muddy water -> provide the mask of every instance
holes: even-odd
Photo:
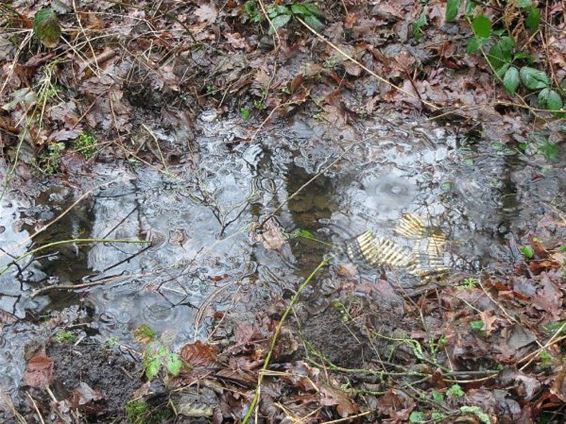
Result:
[[[308,118],[296,118],[283,129],[268,129],[251,142],[243,141],[254,131],[243,127],[240,119],[224,120],[205,112],[199,121],[200,135],[182,165],[97,164],[80,185],[47,183],[29,195],[10,193],[0,203],[0,269],[0,307],[4,321],[0,341],[0,373],[7,376],[0,388],[11,391],[17,388],[23,371],[25,346],[32,340],[45,340],[58,326],[41,327],[34,323],[57,312],[60,326],[80,324],[86,333],[131,343],[133,330],[141,324],[148,324],[174,346],[206,336],[213,311],[237,311],[245,320],[269,302],[286,296],[327,254],[334,254],[338,261],[346,261],[341,248],[345,241],[369,229],[387,237],[402,214],[410,211],[444,232],[450,241],[445,261],[455,272],[473,274],[501,259],[511,262],[518,257],[517,244],[541,214],[552,208],[563,208],[564,164],[548,162],[540,157],[526,157],[516,149],[454,135],[449,129],[399,116],[365,123],[363,128],[339,128]],[[278,249],[269,249],[250,230],[276,209],[277,226],[289,234],[301,228],[330,245],[294,238]],[[51,242],[74,239],[97,239],[105,242],[63,244],[25,256],[27,252]],[[64,215],[38,236],[29,238],[39,227]],[[360,265],[360,271],[370,278],[379,272]],[[74,285],[77,290],[56,290],[58,285]]]

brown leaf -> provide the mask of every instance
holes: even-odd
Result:
[[[92,389],[89,385],[84,382],[81,382],[78,387],[74,389],[70,397],[71,404],[74,408],[78,408],[89,403],[104,399],[105,397],[100,391]]]
[[[217,355],[217,351],[216,347],[197,341],[197,342],[190,344],[185,345],[181,350],[180,355],[183,360],[193,367],[198,366],[208,367],[213,365],[216,363]]]
[[[539,239],[535,237],[531,237],[533,238],[530,238],[530,244],[533,249],[536,256],[537,257],[542,259],[546,259],[549,255],[549,254],[548,250],[547,250]]]
[[[25,373],[23,379],[25,385],[37,388],[42,388],[48,386],[51,382],[53,375],[53,369],[54,363],[52,359],[44,355],[40,354],[33,357],[28,361]]]
[[[273,220],[268,220],[264,225],[264,232],[260,235],[260,239],[264,247],[268,250],[279,250],[288,242],[282,230],[277,223]]]
[[[395,420],[407,420],[415,406],[415,402],[406,394],[400,390],[390,389],[378,401],[379,411]]]
[[[549,273],[543,271],[540,275],[543,288],[537,291],[537,293],[533,298],[533,304],[541,310],[551,315],[548,319],[556,321],[560,319],[562,311],[562,299],[563,295],[562,292],[557,284],[551,280]]]
[[[218,15],[218,11],[213,4],[203,4],[195,10],[194,14],[197,16],[200,22],[205,22],[209,25],[213,23],[216,19]]]
[[[495,329],[495,323],[498,319],[498,317],[490,311],[483,311],[479,313],[484,325],[483,330],[487,333],[485,334],[490,335]]]
[[[343,418],[357,413],[359,410],[358,406],[350,400],[350,399],[345,393],[338,389],[330,387],[324,386],[320,389],[321,397],[321,405],[330,406],[336,406],[336,410],[341,417]]]
[[[529,268],[533,274],[537,275],[545,271],[556,270],[560,269],[561,265],[557,262],[552,260],[545,259],[541,260],[535,260],[529,262]]]
[[[234,32],[236,33],[225,33],[224,35],[229,44],[233,47],[237,49],[245,49],[250,46],[246,42],[245,38],[242,37],[240,33]]]

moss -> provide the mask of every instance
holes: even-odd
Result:
[[[91,158],[95,155],[97,151],[98,145],[96,138],[91,134],[83,131],[78,138],[73,141],[73,145],[76,152],[80,153],[82,155],[87,159]]]

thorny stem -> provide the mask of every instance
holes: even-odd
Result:
[[[325,258],[319,264],[304,281],[299,287],[284,312],[276,327],[275,331],[272,337],[269,350],[263,364],[258,376],[258,381],[254,396],[246,414],[242,421],[242,424],[246,424],[248,423],[258,404],[261,392],[261,386],[264,374],[267,372],[274,350],[284,323],[291,310],[298,300],[301,294],[318,272],[323,268],[329,264],[329,259]]]

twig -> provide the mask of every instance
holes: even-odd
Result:
[[[269,23],[269,24],[272,29],[274,34],[277,39],[276,51],[279,50],[281,44],[281,40],[276,28],[273,23],[268,14],[264,4],[262,0],[258,0],[258,2],[262,11],[262,12]]]
[[[31,395],[30,396],[29,392],[26,392],[27,395],[31,401],[36,412],[38,416],[38,418],[41,423],[41,424],[45,424],[45,422],[41,414],[35,401]]]
[[[248,423],[258,404],[261,392],[261,386],[264,375],[267,371],[277,342],[284,323],[291,310],[298,300],[301,294],[317,273],[329,263],[328,259],[323,259],[299,287],[288,305],[277,325],[270,344],[270,348],[264,361],[264,364],[259,373],[258,377],[258,381],[254,396],[246,414],[242,421],[242,424],[246,424]]]
[[[98,239],[90,238],[88,239],[71,239],[52,242],[38,247],[34,249],[30,250],[24,254],[20,256],[15,258],[11,263],[7,264],[4,268],[0,269],[0,275],[2,275],[12,264],[17,262],[40,251],[61,245],[79,243],[79,244],[102,243],[114,243],[137,244],[146,244],[151,242],[145,240],[127,239]]]

